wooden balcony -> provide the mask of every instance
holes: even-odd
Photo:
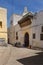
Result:
[[[23,17],[19,22],[18,20],[18,25],[19,23],[20,27],[24,27],[30,25],[32,23],[31,20],[33,17],[32,15],[25,14],[27,15],[23,16]]]

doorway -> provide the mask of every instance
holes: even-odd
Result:
[[[29,46],[29,36],[28,32],[26,32],[24,38],[24,46],[27,47]]]

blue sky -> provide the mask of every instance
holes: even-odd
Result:
[[[28,11],[36,12],[42,10],[43,10],[43,0],[0,0],[0,7],[4,7],[7,8],[8,12],[7,22],[7,26],[11,25],[10,24],[10,17],[13,13],[22,14],[23,10],[25,6],[28,8]]]

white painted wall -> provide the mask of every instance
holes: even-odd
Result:
[[[11,24],[11,20],[12,22],[12,23],[14,26],[19,23],[18,22],[22,17],[22,15],[13,14],[10,19],[10,26]]]
[[[43,11],[39,11],[41,12],[37,13],[36,19],[33,19],[32,26],[32,36],[34,32],[36,34],[36,38],[34,40],[32,37],[32,45],[34,46],[43,48],[43,41],[41,40],[40,39],[40,34],[42,33],[41,29],[43,28],[41,28],[43,25]],[[35,42],[36,42],[36,43],[35,44]]]
[[[23,16],[14,14],[13,17],[13,25],[16,25],[18,22],[22,17]]]
[[[15,26],[15,30],[14,28],[15,32],[15,42],[20,42],[20,41],[21,37],[20,39],[21,35],[21,31],[20,33],[21,29],[19,25],[20,24],[18,24],[16,25]],[[18,32],[18,40],[16,40],[16,32]]]

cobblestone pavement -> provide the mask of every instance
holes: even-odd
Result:
[[[29,49],[24,48],[20,48],[14,47],[10,45],[7,46],[9,47],[1,47],[0,45],[0,65],[31,65],[29,64],[24,63],[25,61],[23,59],[24,62],[18,61],[21,59],[26,58],[30,57],[28,58],[33,57],[39,55],[36,53],[41,53],[43,51]],[[27,61],[27,63],[28,63],[28,62]]]

